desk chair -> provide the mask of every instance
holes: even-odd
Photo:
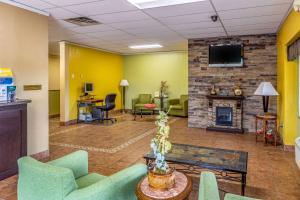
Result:
[[[108,120],[109,120],[113,123],[117,121],[116,120],[115,118],[110,118],[108,117],[108,113],[109,111],[114,109],[115,108],[115,104],[116,94],[114,93],[110,94],[108,94],[105,98],[105,105],[101,106],[96,106],[96,109],[99,110],[100,110],[101,121]],[[105,112],[105,117],[104,115]]]

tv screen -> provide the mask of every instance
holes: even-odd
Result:
[[[85,83],[85,89],[84,87],[85,93],[93,92],[93,84],[91,83]]]
[[[209,48],[209,66],[214,67],[242,67],[243,65],[243,46],[241,45],[210,45]]]

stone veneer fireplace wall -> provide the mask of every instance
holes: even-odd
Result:
[[[272,34],[265,34],[263,35],[237,36],[232,37],[199,39],[190,39],[188,44],[189,60],[189,117],[188,121],[189,127],[208,128],[210,121],[208,114],[208,100],[206,97],[214,83],[219,90],[229,90],[233,92],[233,87],[239,83],[245,97],[243,104],[244,109],[242,118],[245,131],[254,132],[254,117],[255,115],[263,112],[261,97],[252,95],[258,86],[262,81],[270,81],[276,89],[277,74],[276,69],[277,58],[276,43],[276,35]],[[214,68],[208,66],[209,46],[211,44],[240,44],[241,42],[244,46],[244,67],[240,68]],[[269,113],[270,112],[276,113],[276,97],[270,99]]]

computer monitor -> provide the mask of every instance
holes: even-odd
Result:
[[[84,88],[84,92],[87,94],[93,92],[94,86],[93,88],[93,83],[85,83]]]

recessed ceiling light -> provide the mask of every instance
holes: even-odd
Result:
[[[155,48],[159,48],[164,47],[162,45],[158,44],[146,44],[144,45],[135,45],[129,46],[129,48],[134,49],[146,49]]]
[[[174,5],[181,4],[197,2],[206,1],[204,0],[126,0],[137,7],[141,9],[151,8],[158,7]]]

